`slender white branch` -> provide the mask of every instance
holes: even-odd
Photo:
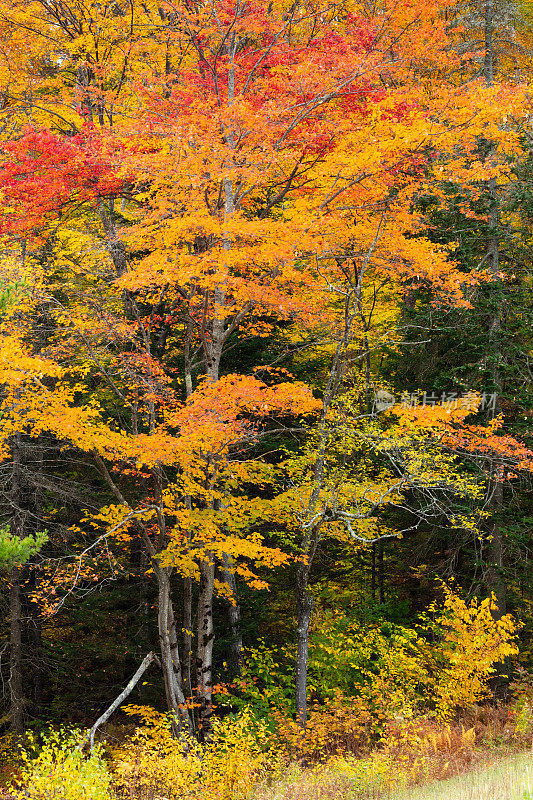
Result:
[[[102,715],[96,721],[83,741],[80,745],[80,749],[89,740],[91,753],[94,747],[94,740],[97,729],[106,722],[123,701],[129,696],[144,673],[153,661],[159,662],[154,653],[150,652],[145,657],[137,670],[124,689]]]

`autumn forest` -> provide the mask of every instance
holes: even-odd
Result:
[[[498,747],[508,753],[529,746],[533,735],[533,301],[533,3],[523,0],[0,0],[0,783],[9,797],[74,800],[253,800],[390,797],[390,791],[461,772]]]

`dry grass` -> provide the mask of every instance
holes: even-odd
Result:
[[[391,800],[533,800],[533,753],[529,753],[503,760],[490,767],[470,773],[445,781],[439,781],[401,793],[391,795]]]
[[[388,776],[373,778],[368,776],[359,778],[340,769],[310,770],[299,770],[293,765],[284,779],[273,786],[254,790],[253,800],[533,800],[533,752],[499,760],[496,764],[446,780],[441,780],[402,790],[395,790],[390,787]]]
[[[283,779],[277,782],[272,786],[256,787],[251,797],[256,800],[377,800],[387,796],[388,792],[382,781],[378,779],[371,785],[372,781],[364,781],[364,786],[356,778],[340,769],[310,770],[301,770],[292,765]]]

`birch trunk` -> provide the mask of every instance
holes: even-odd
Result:
[[[181,666],[175,619],[171,599],[170,571],[156,566],[155,570],[158,582],[158,624],[161,653],[161,664],[163,673],[167,706],[174,715],[173,731],[175,735],[191,732],[192,726],[183,690]]]
[[[214,555],[207,552],[206,557],[200,564],[200,581],[198,603],[198,620],[196,666],[199,728],[201,737],[205,738],[210,733],[210,719],[212,712],[213,647],[214,641],[213,604],[215,570]]]
[[[197,641],[196,658],[197,698],[199,706],[198,717],[201,737],[209,736],[212,706],[213,649],[214,641],[213,607],[215,572],[215,561],[214,554],[207,550],[199,564],[200,580],[197,615]],[[209,294],[212,305],[212,319],[209,331],[203,337],[206,376],[211,381],[215,382],[219,380],[221,359],[225,343],[232,329],[231,325],[227,325],[226,293],[229,268],[227,263],[222,263],[218,283]],[[233,32],[228,43],[228,105],[232,104],[234,98],[236,38]],[[228,177],[223,177],[224,206],[224,219],[229,219],[235,212],[234,186]],[[232,247],[231,238],[223,233],[222,243],[223,251],[229,253]],[[234,149],[234,136],[230,129],[222,133],[230,148]],[[215,508],[214,501],[211,507]]]
[[[223,580],[228,588],[229,595],[233,599],[228,601],[228,616],[231,640],[230,643],[230,662],[233,675],[240,675],[242,664],[242,655],[243,647],[241,629],[241,613],[240,606],[237,599],[235,574],[231,556],[224,552],[221,571]]]
[[[184,673],[184,691],[187,697],[192,697],[192,649],[193,645],[192,638],[193,617],[192,612],[192,577],[186,576],[183,580],[183,651]]]

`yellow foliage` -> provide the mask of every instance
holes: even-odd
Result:
[[[494,665],[517,653],[516,636],[519,626],[510,614],[499,617],[494,595],[481,601],[475,597],[469,604],[446,586],[443,610],[438,613],[435,622],[442,632],[443,638],[438,656],[439,666],[437,671],[435,688],[438,715],[445,718],[458,709],[464,710],[489,694],[488,680],[495,671]]]
[[[405,723],[423,713],[431,713],[441,720],[447,720],[457,712],[469,709],[478,701],[490,695],[489,681],[497,663],[518,652],[515,641],[518,625],[511,615],[498,616],[494,598],[466,601],[448,587],[444,587],[444,602],[430,606],[431,616],[423,615],[414,629],[390,623],[363,625],[346,615],[318,609],[315,615],[310,637],[309,660],[309,687],[317,695],[335,696],[335,687],[340,687],[344,695],[356,693],[362,704],[356,715],[361,718],[361,709],[365,707],[374,725],[381,729],[392,719],[401,720]]]
[[[252,719],[250,712],[245,709],[239,716],[213,720],[213,730],[208,742],[203,745],[188,736],[178,740],[171,735],[171,717],[146,708],[129,707],[133,713],[141,713],[143,722],[131,739],[116,755],[116,787],[132,798],[150,796],[162,797],[166,800],[198,799],[223,800],[238,800],[249,796],[250,790],[273,760],[267,756],[267,733],[263,724]]]
[[[22,756],[24,765],[16,784],[16,797],[32,800],[113,800],[110,787],[111,777],[101,756],[101,752],[97,746],[89,756],[84,755],[81,749],[83,735],[72,732],[67,734],[60,732],[51,732],[35,757],[32,752],[37,745],[30,735],[28,742],[28,749],[24,751]]]

